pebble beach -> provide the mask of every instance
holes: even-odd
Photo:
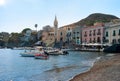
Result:
[[[114,55],[111,54],[107,55],[103,57],[102,56],[100,60],[99,58],[99,60],[95,62],[94,66],[88,71],[84,73],[76,75],[73,79],[69,80],[72,81],[120,81],[120,77],[119,79],[120,75],[120,54],[116,54]]]

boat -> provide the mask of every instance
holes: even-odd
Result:
[[[23,57],[35,57],[35,54],[42,53],[40,52],[44,49],[41,47],[35,47],[35,50],[26,50],[22,53],[19,54]]]
[[[35,54],[35,59],[48,59],[48,55],[39,53],[40,54]]]
[[[30,52],[23,52],[25,53],[21,53],[19,54],[23,57],[34,57],[36,55],[34,53]]]
[[[64,55],[69,54],[68,51],[58,49],[54,48],[45,48],[45,52],[49,55]]]
[[[54,52],[50,52],[47,54],[52,55],[63,55],[70,54],[66,51],[56,51]]]

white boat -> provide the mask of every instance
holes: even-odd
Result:
[[[35,47],[35,50],[25,50],[25,52],[19,54],[23,57],[35,57],[35,54],[41,53],[43,49],[42,47]]]
[[[44,48],[45,52],[46,52],[50,55],[64,55],[69,53],[67,51],[54,48],[50,47],[46,47],[48,48]]]
[[[35,55],[35,53],[27,52],[23,52],[25,53],[21,53],[19,54],[23,57],[34,57]]]

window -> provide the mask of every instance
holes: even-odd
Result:
[[[101,41],[100,37],[97,38],[97,43],[100,43]]]
[[[99,28],[98,31],[97,35],[101,35],[101,30]]]
[[[92,43],[91,37],[89,42]]]
[[[106,33],[106,37],[108,37],[108,30]]]
[[[89,36],[91,36],[91,32],[93,31],[90,30]]]
[[[94,29],[93,34],[95,36],[96,29],[95,31]]]
[[[112,44],[116,44],[116,39],[113,39],[112,42]]]
[[[79,37],[76,38],[79,39]]]
[[[61,31],[61,35],[62,37],[62,33]]]
[[[63,41],[63,38],[61,36],[60,41]]]
[[[118,39],[118,43],[120,44],[120,39]]]
[[[70,30],[70,28],[67,29]]]
[[[97,42],[96,41],[94,37],[93,43]]]
[[[113,36],[116,36],[116,33],[114,29],[113,34]]]
[[[85,35],[83,36],[87,37],[87,31],[85,31]]]
[[[120,35],[120,28],[119,31],[118,35]]]

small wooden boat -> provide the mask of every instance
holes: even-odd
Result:
[[[48,55],[42,54],[35,54],[35,59],[48,59]]]

